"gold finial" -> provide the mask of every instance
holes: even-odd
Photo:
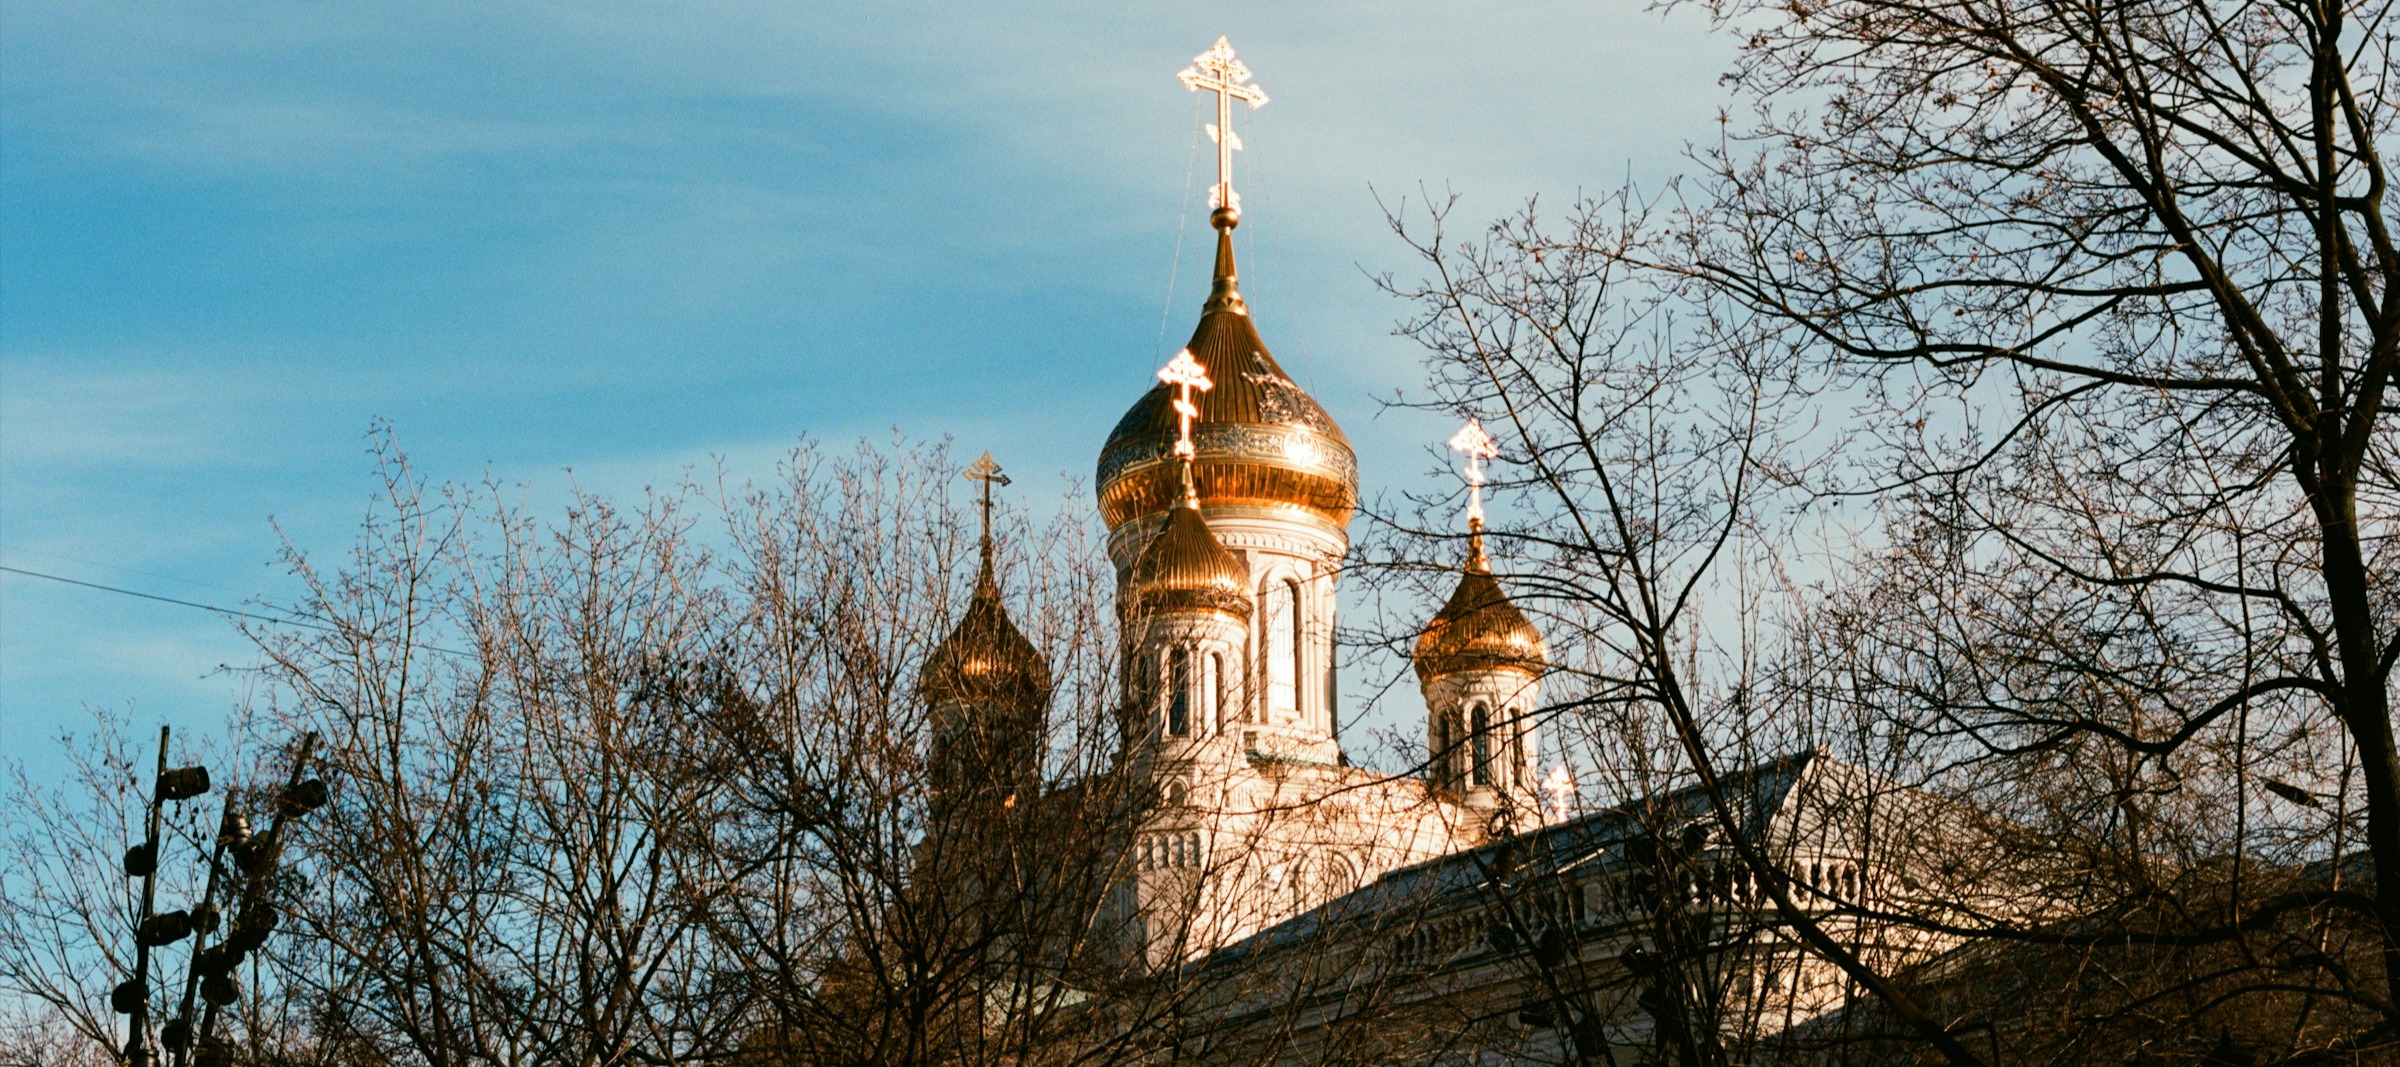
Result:
[[[1475,547],[1480,554],[1480,534],[1485,524],[1481,493],[1485,479],[1483,463],[1498,456],[1497,442],[1480,426],[1479,419],[1471,417],[1462,429],[1448,440],[1448,447],[1463,454],[1467,460],[1463,471],[1470,490],[1467,514],[1470,533],[1477,536]]]
[[[982,529],[981,548],[987,567],[992,553],[992,490],[995,485],[1004,486],[1011,484],[987,449],[976,462],[962,472],[963,477],[980,482],[980,505]]]
[[[1218,184],[1211,189],[1212,224],[1223,231],[1233,228],[1239,222],[1239,199],[1232,186],[1232,153],[1242,147],[1231,127],[1231,102],[1239,98],[1254,111],[1269,101],[1261,88],[1248,83],[1253,75],[1236,56],[1226,37],[1221,37],[1210,49],[1194,58],[1192,66],[1177,74],[1180,81],[1190,90],[1216,93],[1217,121],[1207,127],[1218,148]]]
[[[1194,390],[1206,391],[1214,387],[1205,369],[1187,348],[1179,351],[1158,373],[1159,381],[1177,388],[1178,392],[1171,405],[1178,417],[1178,434],[1172,452],[1181,462],[1185,502],[1196,505],[1197,496],[1192,469],[1197,454],[1192,435],[1192,424],[1200,412],[1191,397]]]

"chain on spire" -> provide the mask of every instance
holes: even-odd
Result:
[[[1218,181],[1211,191],[1212,222],[1221,229],[1230,229],[1239,220],[1239,199],[1232,182],[1232,153],[1243,146],[1231,128],[1232,100],[1240,99],[1254,111],[1269,101],[1263,90],[1250,82],[1252,73],[1236,56],[1227,38],[1221,36],[1210,49],[1194,58],[1192,65],[1177,75],[1188,90],[1215,93],[1217,120],[1207,128],[1218,149]]]

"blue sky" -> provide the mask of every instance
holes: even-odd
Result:
[[[736,475],[761,474],[798,438],[949,437],[1002,457],[1026,501],[1058,499],[1090,466],[1106,430],[1189,329],[1206,286],[1203,106],[1172,75],[1220,34],[1228,34],[1274,102],[1242,120],[1243,284],[1269,345],[1353,436],[1369,493],[1419,484],[1443,427],[1378,411],[1376,399],[1420,382],[1415,352],[1389,330],[1405,309],[1372,289],[1366,271],[1414,271],[1376,205],[1429,187],[1464,193],[1463,218],[1677,172],[1683,143],[1714,136],[1729,45],[1689,12],[1663,17],[1630,0],[1494,5],[727,3],[187,3],[15,0],[0,12],[0,564],[216,604],[288,597],[275,524],[306,549],[343,549],[374,487],[363,435],[381,417],[433,479],[586,486],[626,494],[721,458]],[[0,573],[0,744],[32,757],[87,704],[134,707],[137,721],[208,725],[237,700],[249,646],[222,620],[200,612]]]

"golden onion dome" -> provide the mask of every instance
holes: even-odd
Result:
[[[1120,608],[1129,614],[1171,611],[1216,611],[1246,618],[1251,611],[1249,571],[1245,564],[1218,541],[1200,514],[1195,500],[1190,495],[1171,509],[1164,527],[1137,556],[1126,580],[1125,595],[1119,598]]]
[[[1014,625],[1003,606],[992,573],[990,546],[986,543],[979,577],[966,611],[958,626],[929,654],[919,678],[919,691],[928,704],[1018,708],[1037,707],[1047,700],[1053,686],[1046,662],[1032,642]]]
[[[1356,457],[1345,435],[1323,408],[1288,376],[1264,347],[1238,290],[1230,234],[1231,220],[1220,221],[1214,284],[1188,349],[1203,367],[1214,386],[1193,396],[1199,412],[1193,427],[1196,487],[1202,506],[1249,506],[1300,510],[1340,528],[1346,526],[1358,501]],[[1096,482],[1101,514],[1112,531],[1129,521],[1169,510],[1180,494],[1178,465],[1172,450],[1179,429],[1172,390],[1162,382],[1143,395],[1113,429],[1100,454]]]
[[[1454,592],[1420,637],[1414,656],[1414,669],[1422,682],[1465,671],[1510,668],[1538,674],[1546,664],[1546,645],[1540,633],[1508,598],[1492,573],[1478,533],[1472,540],[1469,561]]]

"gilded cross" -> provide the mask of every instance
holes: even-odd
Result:
[[[1498,456],[1497,442],[1481,427],[1478,419],[1470,418],[1464,427],[1448,441],[1448,447],[1463,454],[1467,458],[1464,473],[1470,488],[1468,515],[1471,530],[1480,530],[1485,522],[1480,493],[1485,479],[1483,463]]]
[[[1550,795],[1551,821],[1562,822],[1570,817],[1572,803],[1577,793],[1577,786],[1570,770],[1563,764],[1554,767],[1540,783],[1540,788]]]
[[[1189,90],[1211,92],[1216,95],[1217,122],[1207,127],[1218,148],[1218,183],[1211,191],[1211,207],[1224,209],[1238,219],[1239,201],[1232,187],[1232,153],[1242,145],[1231,129],[1231,102],[1237,99],[1244,101],[1253,111],[1268,102],[1267,94],[1250,82],[1251,72],[1236,56],[1227,39],[1222,36],[1209,50],[1194,58],[1192,66],[1179,73],[1178,78]]]
[[[1192,424],[1199,412],[1191,397],[1194,389],[1205,391],[1214,387],[1203,365],[1196,360],[1187,348],[1181,351],[1157,374],[1160,381],[1177,388],[1178,394],[1171,404],[1179,419],[1178,437],[1173,449],[1173,455],[1188,461],[1196,458],[1196,450],[1191,433]]]
[[[980,500],[983,534],[983,538],[988,546],[991,531],[992,491],[995,486],[1006,486],[1011,483],[987,450],[977,461],[963,472],[963,477],[980,482]]]

